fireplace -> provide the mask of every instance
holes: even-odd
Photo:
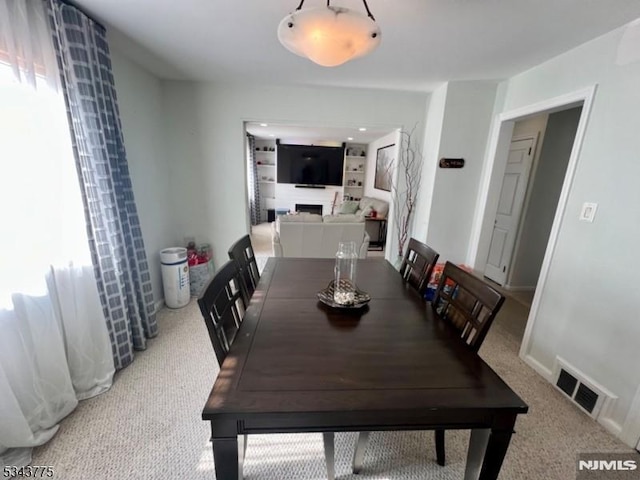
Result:
[[[323,208],[321,204],[295,204],[295,210],[296,212],[300,212],[316,214],[322,215]]]

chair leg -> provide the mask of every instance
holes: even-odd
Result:
[[[246,453],[248,441],[248,435],[246,434],[244,434],[243,443],[243,452],[242,454],[243,462],[246,457]]]
[[[472,429],[469,444],[465,469],[464,480],[475,480],[479,478],[488,445],[489,438],[491,434],[491,429]]]
[[[238,480],[243,480],[243,471],[244,461],[246,456],[246,452],[248,440],[248,434],[243,435],[239,436],[238,443]]]
[[[328,480],[335,480],[335,463],[334,432],[328,433],[323,433],[323,439],[325,458],[326,465],[327,471],[327,476]]]
[[[445,430],[435,430],[435,439],[437,462],[439,466],[445,466]]]
[[[365,452],[369,437],[370,432],[361,432],[358,434],[358,438],[354,454],[352,468],[353,474],[358,474],[361,470],[363,463]]]

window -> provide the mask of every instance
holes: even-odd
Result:
[[[44,275],[52,265],[65,265],[72,261],[76,264],[90,264],[82,204],[73,155],[63,96],[48,84],[45,77],[36,77],[36,87],[17,81],[10,65],[0,63],[0,266],[0,308],[10,308],[11,294],[15,292],[34,294],[44,293]]]

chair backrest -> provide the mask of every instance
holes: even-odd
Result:
[[[231,346],[242,321],[246,306],[241,293],[241,285],[238,268],[235,262],[230,260],[219,269],[209,283],[203,290],[197,301],[205,321],[214,350],[219,364],[221,366]]]
[[[408,246],[400,268],[400,273],[405,281],[418,290],[421,295],[425,295],[431,274],[439,256],[437,252],[425,244],[413,238],[410,238]]]
[[[504,301],[505,297],[488,284],[470,273],[451,263],[447,262],[444,268],[432,305],[440,317],[456,329],[465,343],[474,351],[478,351],[487,333],[490,326]]]
[[[232,245],[228,252],[229,258],[236,262],[240,275],[242,292],[244,297],[245,304],[248,304],[260,278],[260,276],[254,252],[249,235],[245,235]]]

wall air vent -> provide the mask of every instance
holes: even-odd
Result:
[[[583,408],[590,413],[592,413],[595,406],[599,397],[599,395],[591,389],[583,384],[581,384],[578,388],[574,398],[575,402]]]
[[[556,360],[551,378],[555,378],[555,386],[570,398],[573,403],[574,403],[593,418],[597,419],[603,414],[602,421],[607,421],[610,409],[618,397],[592,379],[587,376],[577,368],[571,365],[560,357],[556,357]]]
[[[561,369],[556,383],[557,387],[565,393],[570,397],[572,397],[575,390],[577,383],[577,379],[565,370]]]

